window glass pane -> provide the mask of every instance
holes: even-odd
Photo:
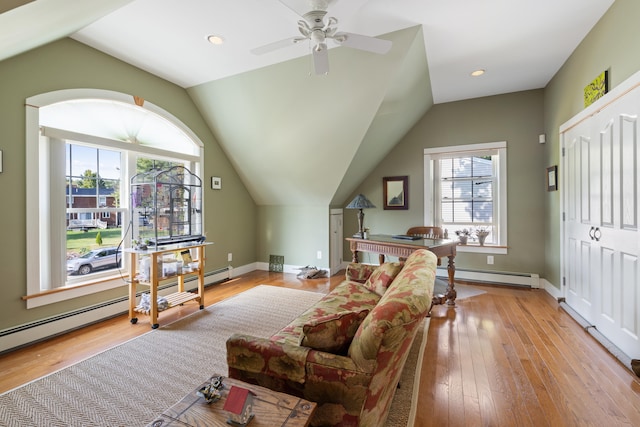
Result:
[[[491,158],[489,157],[473,157],[473,176],[479,177],[484,176],[489,177],[493,175],[492,167],[493,169]]]
[[[493,184],[491,180],[474,180],[473,184],[473,196],[475,199],[480,198],[487,199],[491,199],[492,195],[492,190]]]
[[[67,143],[67,161],[66,170],[73,174],[66,177],[67,187],[67,206],[70,210],[67,214],[67,246],[66,269],[68,277],[82,276],[115,269],[122,258],[121,252],[116,258],[116,249],[122,238],[121,211],[115,215],[99,210],[99,208],[115,208],[119,206],[121,152]]]
[[[98,171],[101,179],[106,180],[120,180],[120,160],[121,156],[120,152],[108,150],[100,149],[99,152],[99,167]]]
[[[473,222],[491,223],[493,219],[493,202],[472,202],[473,216]]]
[[[472,218],[472,202],[459,201],[459,202],[454,203],[453,214],[453,223],[467,223],[471,222]]]
[[[443,181],[445,180],[441,181],[440,189],[440,193],[443,200],[443,201],[446,200],[453,199],[453,182],[451,181]]]
[[[472,159],[469,157],[460,157],[452,159],[453,165],[452,176],[455,178],[471,177],[473,169],[472,166]]]
[[[453,210],[453,206],[454,206],[452,201],[443,201],[441,205],[441,216],[444,223],[453,223],[454,221]]]
[[[453,182],[453,194],[455,199],[470,200],[472,196],[472,181],[468,180],[464,180],[460,181],[457,180]]]
[[[453,159],[441,159],[440,162],[440,174],[441,178],[450,178],[454,175],[452,175],[453,163]]]
[[[67,144],[70,148],[70,161],[71,175],[77,178],[85,176],[86,171],[95,173],[97,170],[97,149],[95,148],[77,145]]]

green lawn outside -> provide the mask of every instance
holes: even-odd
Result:
[[[74,231],[67,231],[67,254],[71,253],[82,254],[94,249],[101,247],[105,247],[116,246],[120,243],[122,230],[119,228],[110,228],[108,229],[98,229],[90,230],[86,232],[73,230]],[[96,236],[100,231],[102,239],[102,244],[101,246],[96,243]]]

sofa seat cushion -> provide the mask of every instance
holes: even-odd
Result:
[[[358,313],[364,310],[370,311],[377,304],[381,296],[373,292],[356,282],[348,281],[344,281],[328,294],[323,297],[320,301],[306,311],[284,328],[269,338],[273,341],[281,343],[288,343],[296,345],[300,345],[304,336],[303,327],[308,324],[321,317],[343,312],[353,312]]]
[[[388,262],[380,265],[367,279],[364,284],[365,287],[381,296],[385,293],[387,289],[402,269],[404,263],[398,262]]]
[[[301,342],[302,346],[309,347],[313,349],[336,354],[345,354],[360,324],[370,311],[366,309],[360,311],[347,311],[330,314],[313,319],[303,326],[303,336]]]

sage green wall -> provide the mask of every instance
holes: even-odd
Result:
[[[364,193],[378,208],[365,210],[365,226],[370,228],[372,233],[395,234],[404,232],[411,226],[424,225],[424,165],[423,152],[424,148],[502,141],[507,141],[508,241],[509,246],[508,255],[495,255],[495,265],[486,265],[486,254],[459,253],[456,259],[456,268],[480,270],[544,274],[544,231],[545,221],[545,146],[538,143],[538,135],[543,132],[543,90],[534,90],[502,95],[434,105],[360,186],[355,193]],[[405,211],[386,211],[382,209],[382,177],[409,175],[409,209]],[[356,213],[345,209],[345,236],[353,234],[357,229]]]
[[[258,261],[269,263],[269,255],[283,255],[285,265],[305,266],[310,265],[325,268],[329,268],[329,208],[325,206],[279,206],[263,205],[258,207],[258,228],[257,233]],[[317,251],[322,251],[322,259],[317,259]]]
[[[64,39],[0,62],[0,145],[4,158],[4,168],[0,176],[0,192],[5,207],[0,210],[0,230],[2,237],[0,248],[1,293],[3,306],[0,312],[0,330],[125,295],[126,286],[114,290],[33,309],[27,310],[21,297],[26,294],[26,264],[33,261],[34,254],[27,254],[26,243],[25,200],[25,101],[28,97],[47,92],[71,88],[93,88],[109,90],[140,96],[172,113],[193,130],[205,144],[204,185],[205,217],[205,230],[209,239],[216,243],[207,252],[207,271],[227,266],[227,252],[233,252],[235,266],[256,262],[255,241],[256,207],[227,158],[218,145],[194,104],[184,89],[97,51],[71,39]],[[223,178],[223,190],[216,191],[210,190],[208,177],[214,174]]]
[[[559,127],[584,108],[583,97],[583,88],[604,70],[609,70],[610,88],[615,87],[640,69],[640,56],[638,52],[640,44],[640,27],[638,23],[640,16],[640,2],[636,0],[617,0],[576,49],[547,86],[545,90],[545,130],[548,142],[545,147],[545,164],[550,165],[559,164],[559,183],[560,191],[546,194],[545,201],[545,214],[547,221],[545,232],[545,278],[559,288],[561,281],[560,258],[561,254],[560,245],[561,222],[560,201],[563,186],[560,152]]]

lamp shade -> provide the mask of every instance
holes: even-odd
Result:
[[[359,194],[345,207],[348,209],[356,209],[375,208],[375,204],[374,206],[363,194]]]

